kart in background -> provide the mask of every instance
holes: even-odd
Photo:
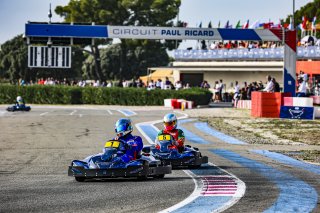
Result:
[[[171,165],[173,169],[186,168],[186,167],[192,169],[200,168],[202,164],[208,163],[208,157],[202,155],[198,148],[189,146],[190,145],[185,145],[184,150],[180,153],[175,146],[174,140],[172,136],[168,134],[165,134],[157,136],[158,146],[154,145],[149,146],[145,146],[142,151],[144,155],[148,155],[153,156],[157,159],[161,160],[163,165]]]
[[[23,106],[14,105],[9,107],[6,109],[6,110],[10,112],[19,111],[30,111],[31,109],[31,107],[29,106],[21,105]]]
[[[149,177],[160,178],[164,178],[165,174],[170,174],[172,169],[171,165],[163,165],[160,160],[155,159],[153,156],[146,156],[142,155],[138,156],[136,160],[131,161],[127,163],[121,162],[123,161],[118,161],[119,157],[123,154],[126,148],[127,144],[120,140],[111,140],[105,143],[105,147],[102,153],[97,154],[89,156],[82,161],[78,160],[73,160],[68,170],[68,175],[75,177],[76,181],[82,182],[88,179],[114,178],[123,177],[135,177],[139,179],[146,179]]]

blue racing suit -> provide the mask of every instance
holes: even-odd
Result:
[[[140,153],[143,147],[143,143],[141,137],[139,136],[134,136],[130,133],[126,135],[118,138],[115,138],[115,140],[119,140],[123,141],[128,145],[126,150],[125,150],[123,155],[119,155],[115,160],[116,161],[122,160],[125,163],[127,163],[133,160],[135,160]]]

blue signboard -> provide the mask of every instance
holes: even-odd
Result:
[[[41,37],[68,37],[89,38],[106,38],[108,37],[107,26],[84,25],[79,25],[57,24],[26,24],[25,27],[26,27],[25,32],[26,36]]]
[[[280,114],[280,118],[297,119],[306,119],[313,120],[314,118],[314,107],[304,107],[286,106],[281,106]]]

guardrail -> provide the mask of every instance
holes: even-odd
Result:
[[[177,60],[208,60],[213,59],[220,60],[246,59],[253,60],[262,59],[260,60],[267,59],[273,59],[282,60],[284,56],[284,48],[271,48],[263,49],[259,48],[251,49],[244,48],[240,49],[225,49],[203,50],[174,50],[174,58]],[[320,59],[320,47],[316,46],[309,47],[297,47],[297,59]]]

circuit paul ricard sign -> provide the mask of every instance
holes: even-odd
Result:
[[[217,40],[221,38],[220,35],[216,29],[186,28],[177,28],[171,27],[173,28],[163,27],[145,27],[123,26],[108,26],[107,31],[108,29],[108,37],[111,38],[137,39],[163,39],[180,40],[184,39],[193,40]]]

